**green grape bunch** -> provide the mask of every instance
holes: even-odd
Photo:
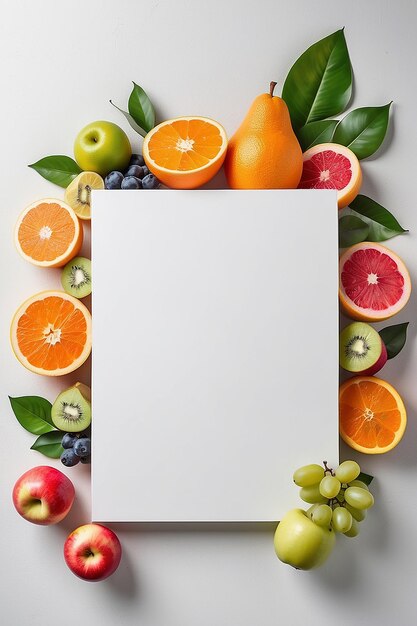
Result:
[[[295,484],[300,487],[300,495],[301,499],[312,506],[307,510],[307,514],[316,525],[327,528],[350,537],[356,537],[359,533],[359,523],[365,519],[367,510],[374,505],[374,500],[367,483],[362,479],[367,477],[362,474],[359,464],[355,461],[348,460],[341,463],[335,471],[328,467],[326,460],[322,465],[312,464],[301,467],[294,472],[293,479]]]

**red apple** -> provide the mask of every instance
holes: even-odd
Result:
[[[120,562],[122,550],[120,542],[116,534],[108,528],[100,524],[90,523],[79,527],[72,532],[68,537],[64,545],[64,557],[68,566],[75,575],[87,581],[100,581],[108,577],[115,572]]]
[[[15,484],[13,491],[13,503],[18,513],[27,520],[33,523],[41,525],[49,525],[58,523],[67,515],[74,501],[75,491],[73,484],[67,476],[53,467],[47,466],[37,466],[24,473]]]

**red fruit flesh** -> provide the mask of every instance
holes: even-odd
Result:
[[[350,161],[343,155],[330,150],[326,150],[313,155],[308,161],[305,161],[302,176],[299,184],[299,188],[316,189],[331,189],[340,190],[346,187],[352,178],[352,173]]]

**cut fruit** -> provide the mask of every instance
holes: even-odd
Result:
[[[303,154],[303,171],[298,188],[305,189],[333,189],[337,191],[337,200],[339,209],[346,207],[357,195],[360,189],[362,181],[362,171],[356,155],[347,147],[332,143],[323,143],[312,147]]]
[[[339,393],[339,420],[340,434],[343,440],[354,449],[367,454],[379,454],[387,452],[398,444],[404,433],[407,420],[405,406],[399,394],[390,384],[383,380],[375,377],[358,376],[349,379],[341,385]]]
[[[88,428],[91,422],[91,392],[90,388],[83,384],[78,382],[74,386],[67,389],[59,394],[52,406],[51,413],[52,421],[57,428],[65,432],[80,432]]]
[[[91,260],[84,257],[75,257],[64,268],[61,275],[61,282],[64,289],[67,293],[77,298],[83,298],[89,295],[92,290]]]
[[[358,374],[370,376],[378,372],[385,364],[387,360],[387,351],[385,345],[377,331],[368,324],[361,322],[354,322],[343,329],[340,335],[339,351],[340,359],[340,366],[347,371]]]
[[[18,251],[25,259],[34,264],[43,267],[60,267],[64,265],[79,252],[83,239],[83,230],[73,209],[63,201],[57,199],[47,198],[34,203],[26,208],[19,217],[15,230],[15,241]]]
[[[88,357],[91,351],[91,315],[87,308],[77,299],[63,292],[57,291],[46,291],[31,297],[19,307],[12,321],[11,328],[11,342],[14,353],[20,362],[28,369],[38,374],[50,376],[58,376],[70,373],[82,365]]]
[[[374,322],[388,319],[400,311],[407,303],[411,293],[411,280],[407,269],[403,261],[391,250],[379,244],[370,242],[362,242],[348,248],[341,257],[339,263],[339,295],[342,306],[348,316],[357,320]]]
[[[154,128],[146,135],[143,144],[143,156],[150,171],[164,184],[172,188],[183,189],[191,189],[199,187],[207,182],[218,172],[226,156],[227,138],[224,128],[214,120],[202,117],[183,117],[165,121]]]
[[[103,178],[97,173],[88,171],[84,171],[79,174],[69,185],[66,190],[64,198],[66,203],[73,208],[77,216],[81,219],[87,220],[91,219],[91,191],[104,189],[105,186]]]

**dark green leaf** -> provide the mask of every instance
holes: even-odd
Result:
[[[363,482],[367,485],[369,486],[372,481],[374,477],[371,475],[367,474],[361,471],[357,478],[357,480],[359,480]]]
[[[123,114],[132,128],[139,134],[143,137],[147,135],[146,131],[137,124],[132,116],[127,112],[120,108],[116,105],[110,100],[110,103],[118,110]]]
[[[407,231],[403,229],[394,216],[386,209],[375,201],[368,197],[363,195],[359,195],[349,204],[350,208],[358,214],[362,216],[369,225],[369,232],[367,236],[367,241],[377,242],[384,241]]]
[[[392,325],[383,329],[379,331],[379,333],[387,349],[388,359],[394,358],[397,354],[401,351],[405,344],[407,335],[407,329],[409,322],[405,322],[400,324]]]
[[[70,183],[82,170],[72,158],[62,155],[52,155],[41,159],[35,163],[29,165],[29,167],[34,169],[42,176],[49,181],[54,183],[64,188],[66,188]]]
[[[344,248],[366,240],[369,232],[369,225],[358,217],[351,215],[344,215],[339,220],[339,247]]]
[[[360,160],[370,156],[375,153],[381,145],[385,137],[388,126],[389,118],[389,110],[392,103],[379,107],[365,107],[356,109],[347,114],[338,124],[333,137],[333,142],[349,147],[356,155]]]
[[[352,70],[343,29],[335,32],[309,47],[298,59],[291,68],[285,81],[282,92],[282,96],[289,109],[293,127],[297,129],[306,124],[336,115],[345,110],[352,94]]]
[[[133,82],[134,86],[128,101],[128,109],[129,113],[133,118],[137,124],[147,132],[149,132],[155,125],[155,114],[153,106],[149,98],[144,90],[140,86]]]
[[[36,450],[46,456],[50,458],[59,458],[63,451],[62,447],[61,442],[63,435],[62,431],[54,430],[53,431],[43,434],[39,436],[31,447],[31,449]]]
[[[338,122],[337,120],[325,120],[321,121],[312,122],[301,127],[296,133],[303,152],[315,145],[332,141],[333,134]]]
[[[38,435],[52,431],[55,427],[52,422],[51,415],[51,403],[47,400],[41,397],[35,396],[26,396],[24,397],[9,397],[12,409],[18,421],[24,428],[33,434]]]

